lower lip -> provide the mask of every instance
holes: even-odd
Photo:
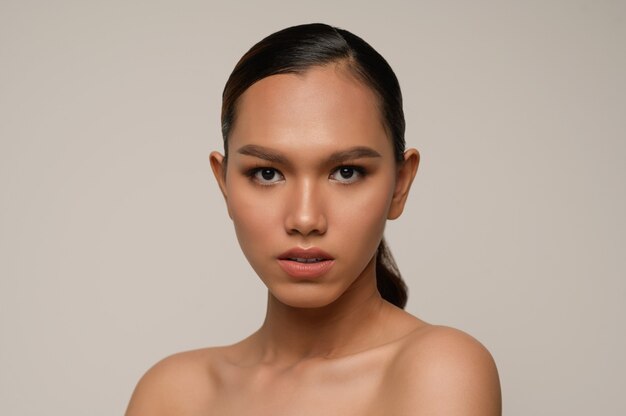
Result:
[[[290,260],[278,259],[279,264],[286,273],[295,278],[316,278],[321,276],[329,270],[334,265],[334,260],[324,260],[319,262],[309,263],[302,263]]]

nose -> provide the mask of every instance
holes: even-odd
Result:
[[[288,234],[299,234],[303,236],[315,235],[316,234],[321,235],[327,232],[327,220],[324,207],[324,199],[319,189],[317,189],[312,181],[301,181],[300,183],[295,184],[287,202],[285,220],[285,228]]]

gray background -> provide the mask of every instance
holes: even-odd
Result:
[[[258,328],[264,315],[265,291],[240,252],[208,164],[209,151],[220,148],[219,115],[221,89],[235,62],[252,44],[273,31],[295,24],[320,21],[346,28],[364,37],[388,59],[402,83],[410,144],[422,152],[422,163],[404,217],[388,225],[387,238],[412,292],[407,310],[431,322],[458,327],[476,336],[493,352],[501,374],[506,415],[625,415],[626,287],[625,222],[626,6],[617,1],[357,1],[218,3],[206,1],[0,1],[0,10],[0,415],[121,415],[137,380],[155,361],[177,351],[234,342]]]

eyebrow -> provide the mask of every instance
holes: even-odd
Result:
[[[363,146],[358,146],[332,153],[326,161],[330,164],[340,164],[345,161],[364,158],[376,158],[381,157],[381,154],[369,147]],[[237,151],[237,153],[255,157],[278,164],[289,165],[290,163],[286,157],[281,153],[263,146],[250,144],[241,147]]]
[[[272,150],[263,146],[255,145],[250,144],[243,146],[237,150],[237,153],[244,155],[252,156],[258,158],[271,162],[279,164],[288,164],[287,158],[278,152]]]

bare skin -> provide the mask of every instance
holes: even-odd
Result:
[[[251,86],[239,100],[236,122],[229,141],[228,163],[220,153],[211,153],[211,164],[245,255],[268,288],[268,304],[265,322],[258,331],[235,345],[197,350],[173,355],[156,364],[141,378],[129,405],[126,416],[155,415],[255,415],[259,416],[356,415],[423,415],[488,416],[500,414],[500,389],[496,367],[488,351],[472,337],[454,329],[430,325],[383,300],[376,289],[375,252],[383,233],[386,220],[400,217],[419,162],[417,150],[408,149],[401,164],[394,161],[393,148],[381,119],[376,96],[341,64],[309,69],[302,75],[286,74],[268,77]],[[292,247],[322,249],[333,257],[333,267],[321,276],[306,278],[290,276],[278,264],[279,255]]]

